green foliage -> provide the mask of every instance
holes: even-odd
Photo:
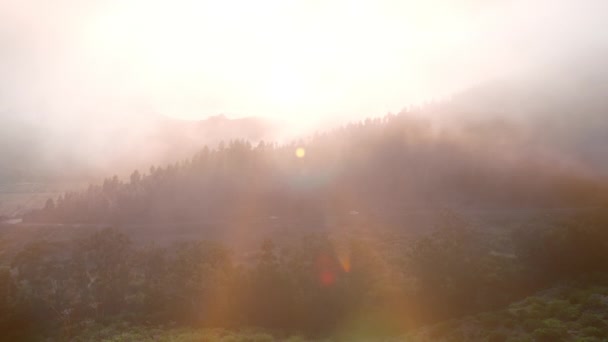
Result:
[[[487,342],[503,342],[507,341],[507,335],[505,332],[501,331],[494,331],[490,333],[487,339]]]
[[[548,314],[557,318],[565,320],[576,320],[580,314],[580,312],[577,306],[574,306],[569,302],[565,300],[556,300],[548,303],[547,310]]]
[[[582,325],[584,327],[592,327],[605,330],[608,329],[608,325],[598,314],[590,313],[585,313],[578,319],[578,323]]]
[[[489,330],[496,328],[502,324],[504,324],[503,319],[505,318],[500,315],[501,314],[495,313],[485,313],[481,315],[480,315],[479,319],[481,324]]]
[[[530,332],[535,330],[541,327],[542,326],[541,322],[537,319],[531,318],[527,319],[523,322],[523,328]]]
[[[410,328],[478,312],[469,322],[478,332],[474,335],[457,320],[449,320],[428,330],[430,338],[451,340],[482,339],[500,340],[505,331],[544,340],[580,336],[584,332],[594,338],[607,329],[605,313],[607,288],[601,285],[604,281],[589,274],[579,279],[578,272],[570,274],[576,279],[545,294],[527,298],[504,311],[495,311],[506,303],[535,288],[537,278],[527,273],[538,265],[522,252],[523,258],[506,258],[493,255],[481,233],[465,220],[447,212],[434,232],[391,247],[382,239],[330,238],[321,235],[304,237],[289,243],[267,240],[245,258],[221,244],[207,241],[192,241],[163,246],[137,245],[123,232],[117,229],[103,229],[83,238],[60,241],[35,241],[24,246],[0,271],[0,323],[5,331],[17,341],[48,334],[66,340],[95,325],[95,339],[145,339],[148,334],[162,334],[163,330],[186,326],[227,328],[256,327],[275,332],[302,333],[319,337],[330,333],[345,340],[361,339],[398,334]],[[245,339],[271,340],[272,336],[257,332]],[[216,338],[239,340],[243,337],[233,331]],[[196,340],[199,332],[188,332],[179,338]],[[129,329],[143,324],[162,327],[157,329]],[[110,324],[117,319],[130,326]]]
[[[587,276],[594,273],[608,271],[608,228],[608,214],[604,211],[598,211],[577,216],[564,222],[561,226],[548,229],[522,229],[515,232],[513,236],[518,255],[529,272],[534,285],[544,285],[555,281]],[[582,298],[575,294],[570,300],[578,303]]]
[[[557,328],[547,327],[542,327],[534,330],[533,334],[535,341],[542,342],[548,342],[559,341],[564,339],[566,335],[565,331]]]
[[[507,342],[534,342],[533,338],[529,336],[515,336],[513,337],[509,337],[507,340]]]
[[[202,341],[217,342],[272,342],[284,339],[276,338],[270,334],[258,331],[231,331],[220,329],[167,328],[155,328],[142,326],[124,327],[118,325],[114,325],[103,327],[95,324],[81,332],[72,339],[77,342],[94,341],[121,342],[125,342],[146,341],[151,340],[161,342],[198,342]],[[298,336],[289,336],[284,341],[305,342],[306,340]]]
[[[594,337],[579,337],[575,339],[575,342],[604,342],[598,338]]]
[[[285,338],[285,342],[307,342],[308,340],[303,337],[299,335],[293,335],[295,336],[291,336],[286,339]]]
[[[583,282],[573,282],[569,284],[563,284],[559,286],[512,304],[506,309],[478,314],[461,319],[454,319],[420,329],[413,337],[413,341],[441,341],[446,340],[451,336],[455,336],[463,331],[467,331],[467,337],[463,340],[484,340],[488,341],[492,339],[508,341],[602,341],[608,338],[608,326],[605,321],[606,311],[587,310],[581,305],[572,305],[567,299],[576,294],[585,293],[589,299],[600,295],[605,287],[596,285],[606,282],[600,278],[595,278],[591,284]],[[578,313],[571,316],[570,311]]]
[[[607,329],[601,329],[593,326],[589,326],[580,330],[580,334],[587,337],[606,338],[608,337],[608,331],[605,330]]]

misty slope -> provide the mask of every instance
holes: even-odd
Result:
[[[323,226],[328,225],[332,218],[354,211],[382,220],[408,209],[454,207],[493,208],[573,208],[600,205],[606,198],[606,184],[603,179],[589,176],[538,150],[522,148],[521,142],[516,140],[506,144],[498,144],[482,130],[462,136],[457,129],[437,130],[430,121],[413,117],[408,113],[358,123],[294,144],[280,146],[261,144],[254,146],[238,139],[216,149],[205,149],[181,163],[151,169],[146,173],[134,172],[127,183],[116,177],[106,179],[102,185],[92,186],[85,192],[67,194],[45,208],[28,216],[30,220],[62,222],[160,222],[229,220],[233,222],[249,222],[253,219],[277,216]],[[306,156],[300,159],[294,153],[299,146],[306,150]]]
[[[106,180],[103,186],[94,186],[84,193],[67,195],[49,217],[55,220],[95,221],[120,220],[197,220],[203,218],[290,215],[320,219],[336,212],[362,211],[379,216],[409,207],[467,206],[472,207],[577,207],[597,204],[604,200],[608,163],[603,153],[608,146],[608,106],[603,99],[607,88],[608,74],[603,67],[606,63],[599,56],[589,59],[581,58],[535,71],[522,78],[484,84],[455,96],[451,100],[379,119],[358,123],[299,142],[281,146],[251,144],[235,140],[215,150],[206,149],[194,154],[199,136],[228,142],[230,137],[254,141],[272,130],[266,125],[244,120],[227,120],[219,116],[198,123],[165,122],[160,130],[133,137],[126,125],[117,136],[143,142],[146,149],[161,157],[145,164],[152,156],[143,156],[138,165],[162,165],[163,161],[180,159],[186,162],[136,173],[127,184],[116,178]],[[132,148],[119,139],[117,143],[124,158],[141,155],[140,144]],[[298,146],[304,147],[308,153],[304,159],[295,158],[294,152]]]
[[[30,177],[36,173],[35,167],[38,163],[37,159],[40,153],[41,141],[37,127],[31,124],[17,120],[9,116],[5,118],[0,117],[0,155],[2,159],[2,163],[0,163],[0,182],[16,180],[20,174],[24,178]]]
[[[436,106],[435,110],[445,114],[446,125],[461,125],[470,129],[486,130],[488,135],[497,134],[497,138],[513,139],[522,143],[522,148],[541,150],[546,153],[561,158],[563,162],[592,173],[598,172],[608,176],[608,160],[605,156],[605,151],[608,147],[608,105],[606,101],[608,94],[608,51],[600,51],[590,55],[581,55],[569,58],[516,77],[481,84],[455,96],[451,100]]]
[[[243,138],[253,141],[273,138],[277,127],[276,123],[264,119],[251,117],[236,119],[230,119],[220,115],[203,120],[192,121],[171,119],[158,116],[139,116],[134,120],[124,121],[115,116],[85,117],[60,124],[33,120],[22,120],[15,116],[5,114],[0,119],[0,155],[3,159],[0,169],[0,182],[5,183],[35,181],[49,182],[66,181],[83,181],[100,178],[109,173],[126,174],[135,168],[146,167],[151,164],[162,164],[176,161],[190,156],[204,145],[214,146],[221,141],[237,138]]]

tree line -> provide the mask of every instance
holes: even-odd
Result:
[[[190,159],[162,167],[152,167],[146,172],[134,171],[127,181],[114,176],[81,192],[70,192],[48,201],[45,207],[25,214],[24,221],[37,222],[121,223],[152,222],[210,221],[248,216],[267,217],[286,217],[299,220],[355,210],[375,213],[396,212],[408,207],[584,207],[605,203],[607,191],[604,179],[572,168],[550,154],[543,154],[519,137],[519,130],[501,122],[468,127],[446,129],[438,127],[429,121],[405,112],[381,118],[370,119],[284,145],[261,142],[255,145],[240,139],[221,144],[214,148],[205,147]],[[300,159],[295,152],[302,148],[306,154]]]

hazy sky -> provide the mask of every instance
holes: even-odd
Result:
[[[154,114],[193,119],[224,113],[234,116],[266,116],[301,122],[380,115],[435,96],[440,97],[478,82],[551,62],[572,51],[581,50],[605,42],[606,1],[516,0],[393,1],[389,0],[241,0],[204,1],[186,0],[0,0],[0,113],[46,121],[62,118],[110,118]]]

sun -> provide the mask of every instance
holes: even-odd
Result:
[[[280,108],[288,108],[296,106],[304,105],[308,86],[301,72],[295,66],[290,66],[286,65],[276,65],[271,67],[271,71],[266,82],[265,96],[273,103]]]
[[[94,64],[95,77],[99,76],[103,82],[117,85],[117,93],[134,95],[152,103],[168,116],[180,116],[181,109],[194,115],[213,115],[208,111],[229,112],[244,116],[269,116],[300,124],[323,119],[327,116],[373,114],[400,109],[407,100],[423,99],[425,94],[421,72],[434,56],[443,56],[439,47],[453,41],[460,27],[449,20],[424,20],[437,17],[437,11],[422,2],[401,2],[389,0],[324,1],[240,0],[213,1],[207,0],[122,0],[103,2],[87,20],[78,36],[83,46],[83,60]],[[212,104],[207,108],[200,108],[201,104]]]

